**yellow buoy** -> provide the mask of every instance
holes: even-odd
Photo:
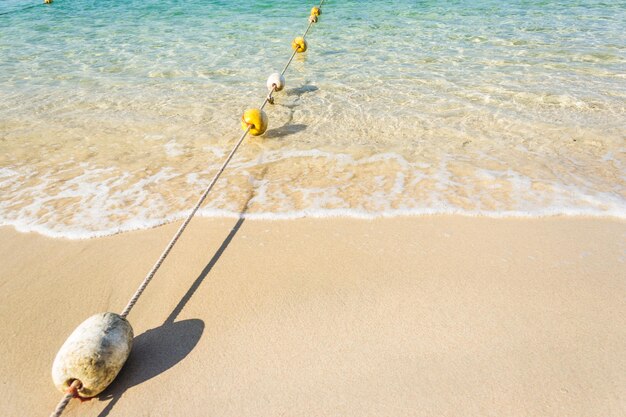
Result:
[[[242,129],[245,130],[250,126],[250,133],[254,136],[258,136],[263,134],[267,130],[268,124],[268,117],[264,111],[256,108],[252,108],[245,111],[242,117]]]
[[[54,1],[52,0],[44,0],[43,3],[46,4],[50,4]]]
[[[292,42],[292,47],[296,52],[301,53],[306,51],[307,49],[307,44],[304,38],[302,37],[296,37]]]
[[[313,7],[311,10],[311,15],[314,16],[318,17],[320,16],[322,12],[320,8],[318,7]]]

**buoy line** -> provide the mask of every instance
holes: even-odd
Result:
[[[303,35],[294,39],[291,44],[293,52],[281,73],[274,73],[269,76],[266,84],[269,92],[260,107],[247,109],[242,116],[241,122],[243,133],[189,214],[174,235],[120,314],[110,313],[100,313],[90,317],[78,326],[61,347],[54,360],[52,368],[52,378],[56,387],[65,394],[54,410],[50,417],[60,417],[72,398],[89,399],[101,393],[115,378],[124,364],[130,353],[134,336],[132,327],[126,318],[204,201],[248,134],[255,136],[262,135],[267,130],[268,119],[264,109],[267,103],[274,104],[273,94],[283,89],[285,85],[284,75],[296,55],[305,52],[308,47],[305,38],[313,24],[318,22],[324,0],[320,0],[319,6],[312,8],[309,17],[309,23]]]

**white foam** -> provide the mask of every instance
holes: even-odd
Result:
[[[502,170],[479,168],[473,169],[471,178],[458,178],[448,165],[460,159],[444,156],[435,164],[408,161],[398,154],[385,153],[359,159],[343,153],[335,154],[314,149],[308,150],[266,151],[253,160],[244,160],[241,156],[229,167],[231,175],[248,177],[247,186],[223,179],[198,214],[203,217],[233,218],[240,217],[241,202],[231,201],[229,195],[250,196],[244,218],[268,220],[284,220],[308,217],[315,218],[339,217],[365,219],[385,218],[401,216],[454,215],[490,217],[520,217],[573,216],[626,218],[626,200],[618,183],[613,191],[597,191],[592,180],[571,175],[571,183],[531,179],[510,168]],[[0,200],[0,225],[13,227],[22,232],[34,232],[52,237],[83,239],[154,227],[184,218],[199,193],[208,183],[217,165],[210,167],[203,172],[186,174],[179,181],[189,185],[182,195],[172,192],[176,197],[165,198],[158,190],[175,190],[169,183],[181,177],[174,167],[165,167],[156,172],[139,177],[111,168],[94,168],[82,163],[83,173],[66,181],[59,187],[51,188],[57,181],[53,174],[38,174],[27,169],[0,168],[0,190],[10,197]],[[352,178],[362,167],[373,174],[369,183],[351,181],[325,186],[301,185],[254,177],[251,173],[255,168],[306,157],[342,174],[344,178]],[[60,199],[75,199],[71,206],[69,218],[50,209]],[[467,207],[452,203],[457,188],[466,194],[461,200]],[[503,183],[507,185],[509,202],[499,200],[495,192],[505,192]],[[26,188],[21,185],[36,176],[39,182]],[[411,188],[423,191],[419,198],[410,193]],[[351,200],[345,200],[345,189],[351,187]],[[29,202],[18,209],[13,208],[18,202]],[[616,158],[608,153],[604,159]],[[541,187],[535,187],[537,181],[541,181]]]
[[[172,157],[176,157],[184,154],[184,150],[181,144],[178,143],[173,139],[169,141],[164,145],[165,151],[167,156]]]

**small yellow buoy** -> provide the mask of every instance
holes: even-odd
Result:
[[[54,360],[52,368],[52,378],[55,385],[60,391],[65,392],[76,379],[80,382],[80,386],[77,390],[79,396],[83,398],[89,398],[97,395],[105,389],[115,378],[123,366],[131,351],[133,338],[133,329],[126,319],[114,313],[100,313],[89,318],[77,327],[64,343]]]
[[[50,4],[54,1],[52,0],[44,0],[43,3],[46,4]]]
[[[263,134],[266,130],[268,126],[268,117],[264,111],[256,108],[252,108],[245,111],[242,117],[242,129],[245,130],[250,126],[250,133],[254,136],[258,136]]]
[[[322,13],[321,8],[317,7],[313,7],[311,10],[311,16],[314,16],[319,17],[321,14]]]
[[[307,49],[307,44],[304,38],[302,37],[296,37],[292,42],[292,47],[296,52],[301,53],[306,51]]]

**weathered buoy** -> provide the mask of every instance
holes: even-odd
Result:
[[[252,108],[245,111],[242,117],[242,129],[245,130],[250,126],[250,133],[254,136],[258,136],[263,134],[266,130],[268,126],[268,117],[264,111],[256,108]]]
[[[268,77],[267,82],[266,84],[269,91],[272,91],[272,89],[277,92],[282,90],[284,87],[286,82],[284,77],[282,74],[278,73],[273,73]]]
[[[75,380],[80,381],[81,385],[77,392],[79,396],[85,398],[96,396],[106,388],[115,378],[128,358],[132,347],[133,331],[129,322],[117,314],[108,312],[92,316],[79,325],[64,343],[55,358],[52,368],[52,378],[55,385],[60,391],[65,392]]]
[[[296,52],[301,53],[306,51],[307,49],[307,45],[306,40],[302,37],[296,37],[292,42],[292,47]]]
[[[313,23],[317,23],[318,21],[318,16],[314,15],[310,15],[309,18],[309,22]]]

